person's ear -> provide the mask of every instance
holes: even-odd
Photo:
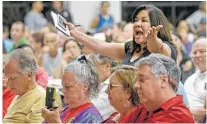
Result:
[[[161,84],[161,88],[163,88],[167,86],[169,81],[168,80],[168,76],[161,76],[161,80],[162,80]]]
[[[82,92],[87,92],[88,90],[88,85],[87,84],[83,84],[82,90],[84,91]]]
[[[28,80],[32,80],[32,73],[31,71],[28,75]]]
[[[106,72],[111,69],[111,64],[108,62],[106,62],[104,66],[106,68],[104,68]]]
[[[126,95],[125,94],[125,99],[129,100],[131,96],[130,89],[125,89]]]

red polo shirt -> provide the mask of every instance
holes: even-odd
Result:
[[[182,96],[178,95],[178,96],[172,98],[168,100],[162,104],[161,104],[159,108],[152,112],[148,112],[146,108],[142,105],[139,105],[136,110],[137,111],[133,111],[130,115],[131,115],[131,118],[127,121],[131,123],[137,122],[135,123],[160,123],[158,122],[163,123],[163,122],[172,123],[195,123],[195,121],[191,113],[188,108],[184,105],[183,101]]]

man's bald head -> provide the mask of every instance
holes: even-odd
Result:
[[[195,65],[201,72],[205,72],[206,70],[206,38],[200,38],[197,40],[196,41],[193,46],[192,52],[193,56],[193,61]]]
[[[53,32],[50,32],[44,35],[44,43],[47,44],[51,42],[57,42],[58,40],[58,35],[57,34]]]

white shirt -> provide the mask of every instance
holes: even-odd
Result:
[[[91,101],[97,109],[98,109],[104,120],[108,118],[114,111],[115,113],[115,108],[114,110],[113,106],[111,106],[108,98],[108,94],[105,91],[107,90],[109,82],[109,77],[108,79],[101,83],[99,89],[100,91],[98,95],[97,99],[92,99]]]
[[[204,107],[205,102],[207,93],[206,87],[207,89],[207,82],[206,78],[207,76],[207,72],[201,73],[199,72],[201,71],[196,71],[194,74],[187,78],[187,80],[185,82],[184,87],[186,91],[189,103],[189,107],[191,108]]]

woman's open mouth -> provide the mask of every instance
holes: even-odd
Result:
[[[139,30],[135,30],[134,33],[135,38],[138,37],[144,36],[142,35],[144,34],[143,31]]]

